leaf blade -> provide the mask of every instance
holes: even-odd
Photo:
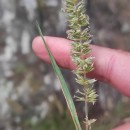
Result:
[[[74,123],[76,128],[76,130],[82,130],[80,125],[76,110],[75,106],[70,93],[67,85],[61,72],[58,66],[55,61],[55,60],[52,55],[50,51],[48,46],[47,45],[42,33],[42,32],[38,23],[36,23],[37,27],[43,41],[47,51],[52,64],[54,70],[57,76],[60,81],[61,85],[61,88],[67,103],[69,109]]]

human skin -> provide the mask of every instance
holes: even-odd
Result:
[[[130,97],[130,53],[128,52],[106,48],[93,45],[90,45],[90,47],[92,51],[90,55],[93,55],[91,56],[95,57],[94,64],[94,70],[88,74],[86,75],[91,78],[96,78],[96,79],[107,83],[110,84],[119,91],[126,96]],[[71,59],[71,41],[68,40],[63,38],[52,37],[46,36],[45,38],[44,36],[46,43],[47,41],[48,46],[58,65],[64,68],[66,68],[71,70],[75,69],[75,65],[73,63]],[[38,57],[47,62],[50,63],[50,60],[46,50],[43,42],[41,38],[40,37],[36,37],[33,41],[32,46],[33,50]],[[127,123],[120,127],[111,130],[130,130],[130,123]]]

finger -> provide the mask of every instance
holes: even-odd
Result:
[[[130,130],[130,122],[128,123],[127,123],[114,129],[111,130]]]
[[[71,69],[75,68],[74,67],[74,63],[73,65],[71,61],[70,52],[71,44],[69,44],[70,42],[69,40],[61,38],[51,37],[45,36],[47,37],[44,37],[46,42],[47,42],[49,48],[56,61],[58,65],[64,68]],[[49,63],[50,63],[50,59],[48,55],[43,42],[41,38],[40,37],[36,37],[33,41],[32,47],[36,55],[45,61]]]
[[[95,57],[94,66],[94,71],[89,74],[89,77],[96,78],[103,81],[108,82],[114,86],[120,91],[124,93],[125,95],[130,96],[130,77],[129,79],[130,71],[130,54],[126,52],[116,51],[112,49],[105,48],[92,45],[91,46],[92,51],[91,55]],[[62,38],[50,37],[45,37],[45,39],[49,47],[52,54],[56,60],[56,61],[60,66],[65,68],[74,69],[75,67],[71,60],[70,53],[71,45],[71,41]],[[34,39],[33,44],[33,49],[37,56],[46,61],[46,62],[50,62],[49,58],[43,43],[42,39],[39,37],[38,37]]]

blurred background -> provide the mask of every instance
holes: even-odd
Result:
[[[65,14],[61,11],[62,5],[62,0],[0,0],[0,130],[64,130],[68,129],[74,130],[74,126],[73,124],[63,96],[60,87],[60,85],[53,71],[51,66],[38,59],[33,53],[31,47],[31,43],[34,37],[38,35],[35,23],[37,19],[40,24],[44,33],[44,35],[66,37],[66,33],[67,26]],[[93,44],[113,48],[130,51],[130,0],[87,0],[85,7],[90,17],[91,25],[91,32],[93,35]],[[95,106],[89,106],[89,118],[97,118],[98,120],[93,127],[93,130],[108,130],[113,127],[117,126],[130,121],[130,100],[126,97],[123,96],[118,92],[107,84],[98,82],[94,85],[99,95],[99,99]],[[73,74],[67,70],[61,69],[67,81],[73,96],[78,87],[75,83]],[[83,103],[75,102],[77,110],[81,123],[84,119],[84,112]]]

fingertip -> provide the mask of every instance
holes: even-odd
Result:
[[[32,42],[32,49],[36,55],[38,55],[42,52],[43,48],[43,44],[42,40],[40,36],[37,36],[37,38],[36,36]]]
[[[46,42],[50,48],[51,50],[52,48],[51,44],[52,45],[53,43],[53,46],[56,50],[56,47],[61,48],[58,50],[63,49],[63,46],[65,45],[65,48],[64,49],[67,47],[65,44],[67,43],[69,43],[69,41],[63,38],[52,37],[48,36],[44,36],[44,38]],[[44,50],[45,52],[45,48],[42,38],[39,36],[37,36],[37,38],[36,36],[32,42],[32,50],[36,53],[34,54],[39,55],[43,54]]]
[[[113,129],[111,130],[130,130],[130,122],[128,122],[124,124],[123,125]]]
[[[44,36],[44,38],[51,52],[59,66],[66,68],[72,69],[75,66],[72,63],[70,55],[70,41],[68,40],[67,39],[54,37]],[[45,48],[45,46],[41,37],[39,36],[37,36],[32,42],[32,48],[34,52],[38,57],[47,62],[50,62],[50,59],[47,52]]]

